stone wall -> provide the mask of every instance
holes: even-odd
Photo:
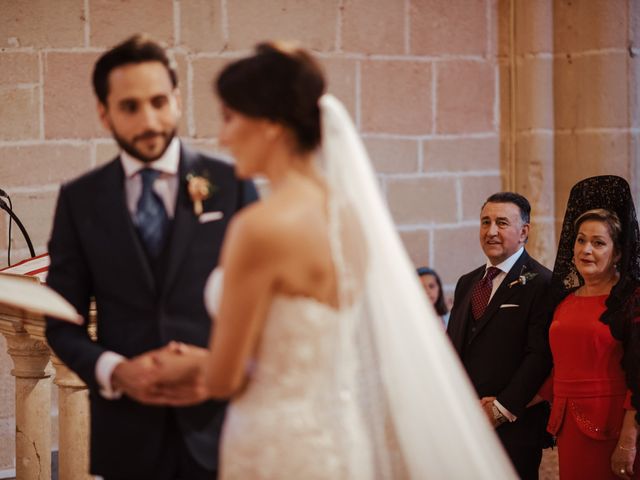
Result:
[[[170,44],[180,67],[181,87],[187,106],[180,133],[195,145],[214,150],[219,115],[209,85],[216,71],[231,58],[241,55],[261,38],[295,38],[316,52],[327,68],[330,89],[345,102],[365,138],[400,230],[416,263],[433,265],[441,271],[449,288],[459,275],[480,260],[474,233],[479,203],[490,193],[500,188],[496,48],[496,7],[493,1],[385,1],[186,1],[156,0],[128,1],[65,0],[54,3],[33,0],[5,3],[0,27],[0,186],[12,195],[17,210],[33,238],[39,252],[44,252],[59,184],[112,157],[115,151],[108,134],[99,125],[89,81],[92,64],[100,51],[138,30],[146,31]],[[25,257],[24,243],[18,231],[13,232],[14,259]],[[0,251],[7,249],[6,218],[0,222]],[[463,246],[470,254],[452,262],[449,251]],[[0,265],[6,264],[6,255],[0,256]]]
[[[499,0],[499,13],[501,84],[501,130],[504,143],[502,170],[506,175],[505,187],[524,193],[532,201],[534,226],[529,248],[548,266],[553,266],[557,237],[571,187],[579,180],[593,175],[616,174],[629,180],[637,204],[639,196],[638,171],[639,165],[638,140],[640,132],[639,98],[640,48],[640,2],[633,0],[540,0],[533,2],[525,0]]]
[[[93,62],[103,50],[135,32],[145,31],[166,42],[177,58],[185,112],[179,129],[188,143],[216,153],[215,135],[219,122],[218,109],[209,83],[223,63],[243,55],[259,40],[271,38],[296,39],[315,52],[327,69],[330,91],[343,100],[364,137],[397,226],[414,262],[434,266],[442,275],[449,295],[460,275],[484,261],[477,240],[478,209],[488,194],[501,189],[516,189],[532,199],[534,227],[529,248],[548,265],[553,263],[556,223],[561,220],[568,189],[577,179],[600,173],[616,173],[630,179],[637,194],[638,159],[640,2],[633,0],[336,0],[0,0],[0,187],[12,196],[14,207],[31,234],[38,253],[45,251],[58,185],[112,158],[117,149],[98,121],[89,79]],[[13,466],[13,385],[4,339],[0,337],[0,472]],[[7,217],[0,214],[0,266],[7,265]],[[14,227],[12,261],[28,256],[20,234]]]

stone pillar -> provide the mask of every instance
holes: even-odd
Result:
[[[85,385],[76,374],[72,371],[54,355],[52,361],[56,371],[54,383],[58,386],[59,453],[58,462],[58,472],[60,480],[92,479],[89,473],[89,414],[88,391]]]
[[[532,226],[527,249],[537,259],[552,269],[556,248],[554,218],[554,109],[553,72],[553,0],[541,0],[533,2],[526,0],[500,0],[499,5],[501,18],[500,25],[500,36],[507,45],[501,49],[507,57],[502,61],[508,66],[501,70],[502,78],[500,82],[502,107],[502,159],[504,188],[523,194],[530,201],[532,209]]]
[[[25,331],[9,334],[3,330],[8,344],[8,352],[14,362],[14,368],[11,373],[15,378],[16,385],[15,392],[16,397],[15,406],[16,430],[16,480],[50,480],[51,473],[51,374],[47,367],[50,355],[49,349],[44,342],[34,339]]]

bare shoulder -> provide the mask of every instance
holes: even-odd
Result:
[[[251,204],[235,215],[229,227],[228,242],[233,248],[242,250],[243,254],[247,255],[255,260],[257,256],[263,256],[267,259],[275,260],[280,255],[292,247],[295,242],[296,234],[304,229],[304,225],[299,221],[301,216],[294,213],[291,207],[287,208],[278,198],[265,200]]]

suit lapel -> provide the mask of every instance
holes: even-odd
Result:
[[[154,278],[142,246],[138,238],[125,201],[124,182],[124,172],[118,156],[106,169],[100,191],[97,195],[95,216],[98,224],[104,228],[110,240],[110,246],[117,254],[118,258],[126,267],[125,271],[141,275],[141,281],[153,291],[155,286]]]
[[[187,190],[186,177],[188,172],[193,171],[196,163],[191,153],[181,146],[180,160],[178,172],[179,178],[179,183],[171,241],[166,274],[162,291],[166,293],[174,280],[182,260],[190,244],[198,226],[198,219],[193,211],[193,204],[188,194]]]
[[[516,293],[518,289],[509,286],[513,281],[517,280],[520,275],[526,271],[526,267],[529,257],[525,250],[510,270],[491,299],[483,315],[477,322],[477,327],[475,333],[470,340],[473,340],[482,330],[499,309],[500,305],[504,304],[509,297]]]
[[[471,321],[471,294],[476,283],[481,279],[484,274],[485,268],[481,266],[469,280],[469,285],[460,300],[460,307],[457,316],[459,320],[457,324],[455,332],[452,332],[452,341],[457,351],[462,353],[468,322]]]

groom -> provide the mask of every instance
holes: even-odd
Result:
[[[100,119],[121,148],[121,154],[108,163],[61,187],[49,247],[51,262],[47,283],[72,303],[85,320],[85,327],[47,319],[47,338],[53,350],[89,387],[91,414],[91,473],[110,479],[200,480],[216,478],[218,441],[226,402],[211,400],[189,408],[168,408],[155,382],[158,368],[148,352],[175,340],[206,348],[212,323],[203,305],[203,290],[209,274],[216,265],[228,221],[237,210],[257,197],[253,184],[237,181],[232,166],[186,148],[175,135],[182,109],[174,66],[162,46],[143,36],[135,36],[102,55],[94,67],[93,82]],[[86,325],[92,296],[97,306],[96,341],[91,340]]]

